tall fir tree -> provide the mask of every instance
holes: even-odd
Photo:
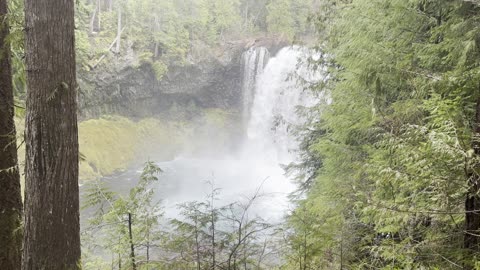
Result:
[[[325,228],[339,228],[315,233],[319,239],[311,249],[324,251],[310,256],[309,261],[318,261],[334,267],[396,269],[474,269],[478,255],[478,116],[477,109],[480,49],[477,44],[480,32],[477,22],[480,16],[479,5],[468,1],[392,1],[341,0],[324,2],[317,21],[321,35],[317,47],[325,53],[316,66],[328,67],[329,80],[312,88],[329,96],[330,102],[319,104],[307,128],[303,144],[303,163],[298,163],[307,198],[299,202],[299,206],[306,205]],[[318,225],[304,226],[292,216],[293,228],[312,231],[318,230]]]
[[[25,3],[26,31],[26,57],[28,93],[27,97],[26,136],[26,174],[25,197],[25,230],[23,247],[22,270],[42,269],[62,270],[80,269],[80,239],[78,165],[79,158],[77,116],[77,94],[74,23],[74,1],[64,0],[27,0]]]

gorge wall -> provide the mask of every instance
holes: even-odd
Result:
[[[232,42],[215,55],[208,55],[201,61],[182,66],[171,67],[159,81],[152,66],[148,64],[137,66],[130,64],[126,61],[106,64],[105,67],[118,66],[109,70],[103,69],[96,69],[84,74],[79,74],[79,81],[81,88],[79,99],[80,107],[79,144],[84,159],[80,164],[81,181],[85,181],[113,174],[139,165],[152,157],[155,161],[171,160],[178,156],[197,156],[214,158],[238,151],[246,137],[247,125],[253,103],[253,98],[256,79],[267,62],[270,55],[274,55],[286,44],[267,40]]]
[[[168,72],[158,81],[151,64],[143,64],[139,66],[133,66],[126,64],[115,70],[95,70],[79,75],[81,89],[79,98],[80,106],[80,114],[82,119],[96,118],[101,116],[114,114],[137,119],[154,116],[163,116],[188,118],[203,109],[214,108],[226,110],[240,115],[242,111],[244,94],[243,85],[245,71],[244,66],[243,53],[252,47],[260,46],[268,48],[270,52],[274,53],[284,46],[284,42],[271,39],[259,39],[243,41],[231,42],[219,49],[215,55],[209,55],[200,61],[180,66],[169,67]]]

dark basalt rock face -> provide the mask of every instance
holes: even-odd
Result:
[[[95,91],[82,91],[79,97],[80,107],[80,115],[85,119],[98,117],[104,114],[116,114],[129,117],[138,118],[175,113],[176,109],[181,108],[187,110],[210,108],[217,108],[233,110],[238,110],[241,103],[239,99],[241,97],[242,81],[241,50],[233,52],[228,61],[223,62],[219,59],[213,58],[192,65],[170,67],[168,71],[159,82],[150,64],[144,64],[139,67],[126,67],[118,72],[110,73],[102,71],[79,76],[80,86],[93,88]]]
[[[240,113],[242,109],[242,84],[243,76],[242,53],[250,47],[255,46],[265,46],[274,53],[287,44],[277,40],[264,38],[260,39],[245,40],[227,43],[216,55],[205,56],[203,60],[183,66],[171,66],[161,80],[157,79],[151,65],[146,63],[138,67],[134,67],[124,60],[124,66],[119,68],[117,63],[116,71],[107,71],[98,69],[79,75],[79,81],[81,88],[79,96],[80,114],[81,119],[95,118],[107,114],[115,114],[133,118],[141,118],[155,116],[177,117],[176,113],[188,118],[188,114],[194,115],[198,110],[208,108],[218,108]]]

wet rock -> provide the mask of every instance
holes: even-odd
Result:
[[[181,114],[195,114],[197,110],[212,108],[228,109],[233,112],[242,112],[242,82],[243,78],[242,53],[251,46],[265,46],[274,53],[287,44],[283,41],[272,38],[261,38],[228,42],[212,53],[208,54],[201,60],[197,62],[191,62],[183,66],[171,66],[161,80],[157,79],[151,64],[143,64],[137,67],[131,64],[135,57],[131,52],[125,59],[107,63],[103,69],[97,69],[79,74],[79,81],[81,88],[79,96],[80,112],[81,119],[95,118],[105,114],[115,114],[132,118],[141,118],[153,116],[177,117],[179,108],[184,110]]]

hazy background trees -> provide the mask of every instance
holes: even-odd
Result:
[[[178,216],[172,219],[164,217],[159,201],[153,201],[155,185],[162,170],[153,163],[147,162],[137,184],[126,194],[113,192],[99,181],[89,182],[84,208],[93,213],[83,233],[84,269],[134,269],[205,269],[269,269],[278,263],[281,239],[274,228],[279,225],[266,222],[254,212],[255,204],[259,203],[263,196],[260,186],[256,193],[227,204],[218,203],[223,194],[211,183],[211,192],[205,196],[205,200],[186,202],[177,206]]]
[[[294,1],[290,0],[272,1],[226,0],[193,0],[163,1],[149,0],[134,1],[128,0],[91,1],[81,0],[77,8],[77,23],[82,26],[77,31],[77,47],[82,66],[86,70],[99,67],[105,58],[126,58],[130,61],[135,61],[138,66],[144,63],[152,63],[159,79],[168,70],[169,65],[185,65],[200,60],[208,52],[215,55],[217,46],[236,40],[261,37],[266,35],[276,36],[287,41],[302,41],[313,28],[309,26],[308,19],[315,11],[314,0]],[[131,59],[132,52],[136,53],[138,59]]]

